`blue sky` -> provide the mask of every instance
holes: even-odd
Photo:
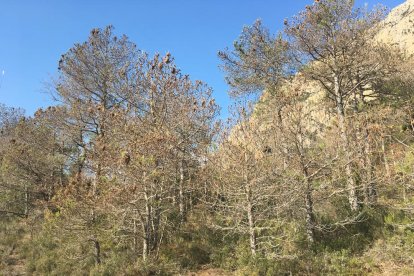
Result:
[[[217,51],[231,45],[240,33],[243,26],[253,23],[258,17],[273,31],[281,30],[284,19],[292,16],[314,0],[293,0],[287,1],[265,0],[148,0],[120,0],[116,1],[96,0],[25,0],[0,0],[0,102],[10,106],[23,107],[29,116],[40,107],[45,107],[54,103],[46,92],[51,78],[57,74],[57,64],[61,54],[65,53],[74,43],[85,41],[91,29],[95,27],[102,28],[110,24],[114,25],[116,34],[125,34],[142,49],[150,53],[171,51],[179,68],[193,79],[199,79],[208,83],[214,90],[214,95],[217,101],[222,107],[222,116],[226,117],[229,100],[223,72],[217,67],[220,63],[217,57]],[[357,6],[366,3],[370,6],[380,3],[392,8],[404,2],[404,0],[371,0],[367,1],[357,0]],[[1,74],[4,69],[5,75]]]

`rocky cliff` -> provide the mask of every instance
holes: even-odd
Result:
[[[385,20],[383,29],[379,35],[379,39],[384,42],[400,47],[400,49],[406,52],[407,54],[412,55],[414,54],[414,0],[407,0],[407,1],[391,10],[391,11]]]

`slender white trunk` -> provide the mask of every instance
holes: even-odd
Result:
[[[366,179],[364,188],[365,200],[365,204],[367,205],[371,205],[375,203],[377,199],[377,194],[376,185],[374,181],[374,175],[372,162],[371,157],[371,146],[369,142],[369,132],[367,128],[365,132],[364,143],[365,167]]]
[[[386,173],[387,177],[390,178],[391,178],[390,168],[388,160],[386,153],[385,143],[385,139],[383,137],[382,142],[382,146],[381,144],[383,157]]]
[[[143,240],[142,257],[144,262],[146,262],[148,258],[149,252],[149,237],[148,228],[145,224],[141,227],[143,227],[143,231],[144,235]]]
[[[315,218],[313,209],[313,205],[312,188],[311,183],[309,179],[307,171],[305,167],[304,173],[305,179],[304,178],[305,184],[305,198],[306,220],[306,232],[307,238],[309,243],[314,243],[314,236]]]
[[[97,190],[98,182],[100,178],[101,174],[101,168],[100,164],[98,164],[94,181],[92,181],[92,193],[94,200],[97,200]],[[95,256],[96,264],[100,266],[101,260],[101,252],[100,243],[98,239],[94,233],[93,238],[93,243],[95,252]],[[92,206],[91,213],[91,219],[92,223],[95,223],[96,219],[95,206]]]
[[[142,255],[144,263],[148,258],[149,253],[150,233],[151,211],[150,203],[149,202],[149,198],[146,189],[145,190],[145,195],[144,193],[145,199],[145,219],[142,224],[143,230],[143,251]]]
[[[352,168],[352,153],[349,148],[349,143],[346,128],[346,122],[344,106],[342,95],[340,89],[339,80],[337,75],[335,73],[334,78],[334,86],[336,98],[336,103],[338,120],[340,132],[340,136],[342,144],[342,148],[346,158],[345,172],[347,177],[348,199],[351,210],[356,211],[358,207],[357,193]]]
[[[248,189],[247,194],[247,211],[248,219],[249,231],[250,245],[251,253],[254,257],[256,255],[257,247],[256,235],[255,226],[255,221],[251,199],[251,193],[250,189]]]
[[[29,193],[27,185],[25,185],[24,188],[24,198],[25,196],[24,200],[24,204],[25,202],[24,207],[25,205],[24,210],[24,214],[25,218],[28,218],[29,212]]]
[[[181,223],[185,222],[186,216],[185,211],[185,207],[184,188],[185,176],[184,165],[184,161],[182,160],[180,161],[180,165],[179,172],[180,170],[179,189],[179,207],[180,217]]]
[[[139,250],[137,250],[138,248],[138,242],[137,237],[138,239],[137,226],[137,218],[136,220],[137,215],[137,211],[135,210],[134,210],[133,227],[133,249],[135,253]]]
[[[257,240],[255,228],[255,221],[253,205],[252,193],[249,182],[248,177],[248,173],[247,166],[248,158],[246,153],[245,152],[244,157],[245,165],[243,178],[246,195],[247,206],[247,210],[248,226],[249,230],[250,248],[252,256],[256,256],[257,246]]]
[[[159,242],[160,215],[161,216],[160,212],[160,208],[159,208],[158,204],[156,204],[158,207],[153,208],[151,209],[152,211],[151,217],[152,235],[151,240],[152,242],[151,249],[149,250],[154,251],[158,248],[160,240]],[[157,193],[154,197],[155,201],[158,202],[160,198]]]
[[[309,177],[308,169],[305,164],[307,164],[306,163],[302,154],[301,155],[301,163],[302,171],[304,179],[305,197],[305,219],[306,227],[305,225],[307,239],[310,244],[314,243],[314,235],[315,219],[313,207],[313,198],[312,194],[313,190],[311,179]]]

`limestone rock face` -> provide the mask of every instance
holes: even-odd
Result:
[[[383,29],[380,33],[378,38],[382,41],[399,47],[409,55],[414,55],[414,0],[407,0],[407,1],[391,10],[391,11],[385,20]]]

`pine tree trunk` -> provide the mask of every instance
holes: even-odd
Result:
[[[383,137],[382,142],[382,146],[381,144],[383,157],[386,173],[387,176],[390,180],[391,176],[390,168],[388,160],[386,153],[385,143],[385,139]]]
[[[24,190],[25,191],[24,194],[24,204],[25,202],[24,207],[24,214],[25,218],[28,218],[29,212],[29,193],[27,185],[25,185]]]
[[[152,218],[151,222],[152,230],[152,242],[151,251],[156,251],[159,245],[159,236],[160,216],[161,216],[159,207],[154,207],[156,208],[152,208],[152,213],[153,213],[151,217]],[[158,201],[160,198],[159,197],[157,193],[154,198],[156,202],[158,202]],[[155,205],[158,206],[158,203]]]
[[[133,249],[135,253],[138,251],[138,241],[137,224],[137,220],[136,218],[137,214],[136,210],[134,210],[133,227]]]
[[[254,257],[256,254],[257,246],[255,226],[255,221],[253,211],[253,207],[251,201],[251,193],[249,189],[248,189],[247,193],[248,193],[247,197],[248,197],[247,207],[247,211],[249,228],[249,232],[250,244],[251,253]]]
[[[364,190],[365,204],[369,206],[376,203],[377,197],[376,185],[374,181],[373,171],[373,167],[371,157],[371,146],[369,142],[369,132],[367,128],[365,132],[364,143],[365,167],[366,169],[365,174],[366,172],[366,178]]]
[[[92,194],[95,201],[97,198],[97,188],[98,182],[100,178],[101,174],[101,168],[100,164],[98,164],[96,172],[95,178],[92,182]],[[100,248],[100,244],[98,240],[94,234],[93,240],[95,252],[96,265],[97,263],[98,265],[101,263]],[[95,206],[92,206],[91,215],[91,219],[93,224],[95,223],[96,219]]]
[[[252,194],[249,183],[248,176],[247,164],[248,160],[246,152],[244,155],[245,166],[243,174],[243,178],[245,189],[246,194],[247,208],[248,226],[249,230],[250,248],[252,256],[256,256],[257,246],[257,240],[255,228],[255,220],[253,207],[252,198]]]
[[[349,143],[346,128],[346,123],[344,105],[339,85],[339,80],[337,74],[334,77],[334,85],[336,100],[337,113],[340,131],[340,136],[342,144],[342,148],[346,158],[345,173],[346,171],[348,194],[348,199],[350,206],[351,210],[355,211],[358,210],[357,189],[356,191],[355,181],[353,177],[352,164],[352,154],[349,148]]]
[[[151,239],[150,226],[152,218],[151,217],[151,208],[146,188],[145,191],[145,219],[142,224],[143,230],[143,253],[142,255],[144,263],[148,258],[150,250],[150,241]]]
[[[97,265],[101,264],[101,252],[100,245],[99,241],[95,239],[93,242],[94,242],[95,251],[95,255],[96,263]]]
[[[313,205],[313,199],[312,195],[313,189],[311,181],[309,178],[309,175],[308,170],[305,164],[305,161],[302,154],[301,155],[301,165],[304,179],[305,197],[305,204],[306,216],[305,220],[306,224],[306,231],[307,239],[310,244],[314,243],[315,238],[314,237],[315,218],[314,214]]]
[[[307,238],[309,243],[314,243],[314,236],[315,218],[313,208],[313,207],[312,186],[309,180],[307,171],[305,168],[305,183],[306,191],[305,198],[306,218],[306,232]]]
[[[149,235],[148,230],[149,230],[147,225],[143,224],[143,231],[144,235],[143,240],[142,257],[144,262],[146,262],[148,258],[149,252]]]
[[[180,161],[180,165],[179,172],[180,170],[179,187],[179,208],[180,218],[180,222],[183,223],[186,221],[186,216],[184,190],[185,174],[184,165],[184,161],[182,160]]]

